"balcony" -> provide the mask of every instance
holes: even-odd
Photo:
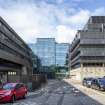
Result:
[[[81,56],[105,56],[105,51],[104,53],[105,50],[94,50],[94,48],[91,52],[91,48],[90,50],[87,50],[81,51]]]
[[[72,43],[71,47],[71,51],[73,51],[74,48],[80,43],[80,39],[77,39],[73,42],[75,43]]]
[[[84,44],[82,45],[87,44],[94,44],[96,45],[99,44],[97,45],[101,44],[105,44],[105,39],[82,39],[80,42],[80,44]]]

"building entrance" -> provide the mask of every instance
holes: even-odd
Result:
[[[7,72],[0,72],[0,81],[2,81],[2,83],[6,83],[7,81]]]

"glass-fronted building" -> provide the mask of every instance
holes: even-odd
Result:
[[[36,47],[37,51],[36,49],[36,54],[41,60],[42,66],[50,66],[55,64],[55,39],[53,38],[38,38],[37,40]]]
[[[50,66],[55,65],[56,60],[55,62],[56,58],[55,60],[55,50],[56,46],[55,48],[56,44],[55,39],[53,38],[37,38],[37,39],[36,43],[32,44],[29,44],[29,45],[33,51],[35,55],[37,55],[41,62],[41,64],[43,68],[39,70],[41,71],[39,72],[51,72],[49,68]]]
[[[67,43],[56,43],[56,64],[57,66],[61,66],[62,67],[66,65],[66,61],[69,48],[69,44]]]
[[[67,55],[69,48],[69,44],[67,43],[56,43],[55,38],[37,38],[37,40],[35,44],[29,44],[29,45],[35,54],[36,55],[38,56],[41,61],[41,62],[43,69],[42,68],[41,72],[52,72],[51,66],[53,68],[54,66],[61,67],[62,67],[62,71],[65,67],[67,67],[66,65]]]
[[[61,77],[59,78],[64,77],[68,75],[69,75],[68,68],[68,59],[69,59],[68,55],[69,49],[70,47],[68,43],[56,43],[56,65],[57,69],[58,69],[56,74],[58,78]]]

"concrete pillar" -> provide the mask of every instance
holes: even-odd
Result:
[[[27,69],[24,65],[22,68],[22,75],[27,75],[28,73],[27,74]]]
[[[96,64],[94,65],[93,66],[94,75],[92,76],[97,76],[97,68]]]
[[[103,70],[105,70],[105,64],[103,62]]]
[[[81,81],[83,78],[83,64],[81,62],[81,71],[80,73],[81,77]]]
[[[105,75],[105,64],[103,62],[103,71],[102,69],[103,73],[102,71],[104,77]]]
[[[21,78],[21,82],[26,83],[29,81],[29,76],[27,70],[28,69],[24,66],[22,67]]]

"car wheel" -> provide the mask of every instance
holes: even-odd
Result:
[[[27,93],[25,93],[23,97],[23,99],[27,99],[26,98]]]
[[[91,85],[91,88],[94,89],[93,85]]]
[[[94,89],[97,90],[98,90],[98,87],[96,85]]]
[[[14,103],[15,102],[15,98],[14,94],[11,98],[11,103]]]
[[[88,88],[89,88],[88,84],[87,87]]]
[[[100,88],[101,87],[97,86],[97,90],[100,90]]]

